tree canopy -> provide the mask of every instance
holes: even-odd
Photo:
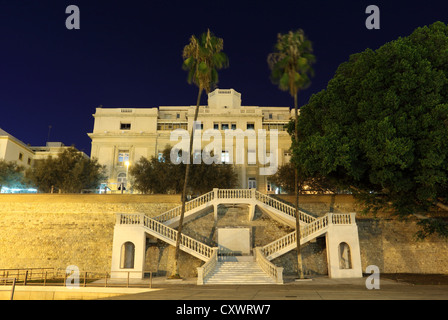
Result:
[[[143,193],[180,193],[183,188],[183,179],[185,175],[186,165],[182,163],[178,164],[174,164],[169,160],[171,149],[168,145],[164,150],[160,159],[155,157],[148,159],[143,157],[131,167],[129,172],[133,177],[133,187]],[[237,180],[237,176],[231,164],[217,164],[213,163],[209,165],[202,161],[198,164],[192,164],[189,173],[189,181],[188,189],[191,194],[202,194],[212,190],[214,188],[232,188],[236,186]]]
[[[348,62],[341,64],[326,89],[312,96],[308,104],[302,107],[298,123],[299,139],[293,145],[293,160],[309,177],[318,174],[330,179],[336,185],[350,190],[365,203],[367,210],[389,209],[403,218],[413,215],[423,218],[420,222],[423,228],[419,236],[425,236],[434,232],[448,236],[447,224],[442,220],[428,217],[427,212],[437,207],[447,210],[448,198],[448,27],[441,21],[428,26],[418,28],[410,35],[385,44],[377,50],[369,49],[351,56]]]
[[[23,188],[26,184],[24,178],[24,167],[18,165],[14,162],[9,162],[4,160],[0,160],[0,192],[2,187],[15,188]]]
[[[26,176],[30,183],[35,186],[42,192],[50,192],[53,187],[61,193],[78,193],[85,189],[93,189],[99,187],[100,183],[105,179],[104,168],[94,159],[85,158],[81,153],[74,148],[68,148],[56,157],[50,157],[46,159],[36,161],[34,167],[26,172]]]

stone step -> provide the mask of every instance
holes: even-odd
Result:
[[[256,262],[252,261],[243,261],[239,262],[218,262],[215,271],[206,279],[205,283],[208,284],[275,284],[275,281],[271,278],[260,268]]]

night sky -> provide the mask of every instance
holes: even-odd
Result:
[[[182,50],[192,34],[198,35],[210,28],[215,35],[224,39],[224,51],[229,57],[230,67],[220,72],[219,88],[232,88],[242,93],[242,105],[277,106],[292,106],[292,98],[270,82],[266,58],[273,48],[278,34],[302,28],[313,43],[316,59],[315,76],[310,87],[299,94],[299,104],[306,104],[311,95],[325,88],[340,63],[347,61],[350,55],[369,48],[376,49],[384,43],[409,34],[416,28],[439,20],[448,23],[448,1],[359,1],[310,0],[280,1],[150,1],[55,0],[0,0],[0,127],[24,142],[36,146],[45,145],[51,124],[50,141],[60,141],[90,154],[91,139],[86,135],[93,130],[95,108],[101,105],[105,107],[145,107],[195,105],[197,88],[186,83],[186,72],[182,70]],[[380,30],[369,30],[365,27],[366,7],[372,3],[380,8]],[[80,10],[80,30],[69,30],[65,27],[66,9],[70,5],[77,5]],[[201,103],[206,104],[206,96]]]

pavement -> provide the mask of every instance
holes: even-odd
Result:
[[[148,279],[131,281],[130,286],[148,287],[148,291],[105,298],[107,300],[213,300],[265,300],[269,301],[310,300],[448,300],[448,285],[419,285],[387,279],[379,279],[377,288],[368,289],[365,282],[372,283],[368,278],[344,279],[331,279],[326,276],[318,276],[306,281],[296,281],[292,278],[286,278],[284,285],[210,285],[196,286],[196,279],[168,280],[163,277],[154,277],[150,290]],[[108,284],[113,284],[109,280]]]

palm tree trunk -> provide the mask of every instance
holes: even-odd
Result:
[[[296,217],[296,236],[297,250],[298,274],[299,280],[304,278],[303,270],[303,266],[301,252],[300,238],[301,238],[300,224],[299,203],[299,180],[298,169],[296,165],[295,170],[295,193],[296,197],[295,201]],[[298,138],[298,108],[297,93],[295,93],[294,96],[295,120],[295,139],[297,144]]]
[[[203,89],[200,86],[199,90],[197,100],[193,124],[190,137],[189,156],[189,160],[186,165],[186,168],[181,202],[182,203],[178,229],[175,251],[174,264],[172,276],[179,275],[179,265],[178,261],[180,249],[180,241],[182,232],[183,222],[185,213],[186,191],[187,193],[188,180],[190,168],[191,156],[193,147],[193,143],[195,127],[195,122],[197,121],[199,109],[200,101]]]

